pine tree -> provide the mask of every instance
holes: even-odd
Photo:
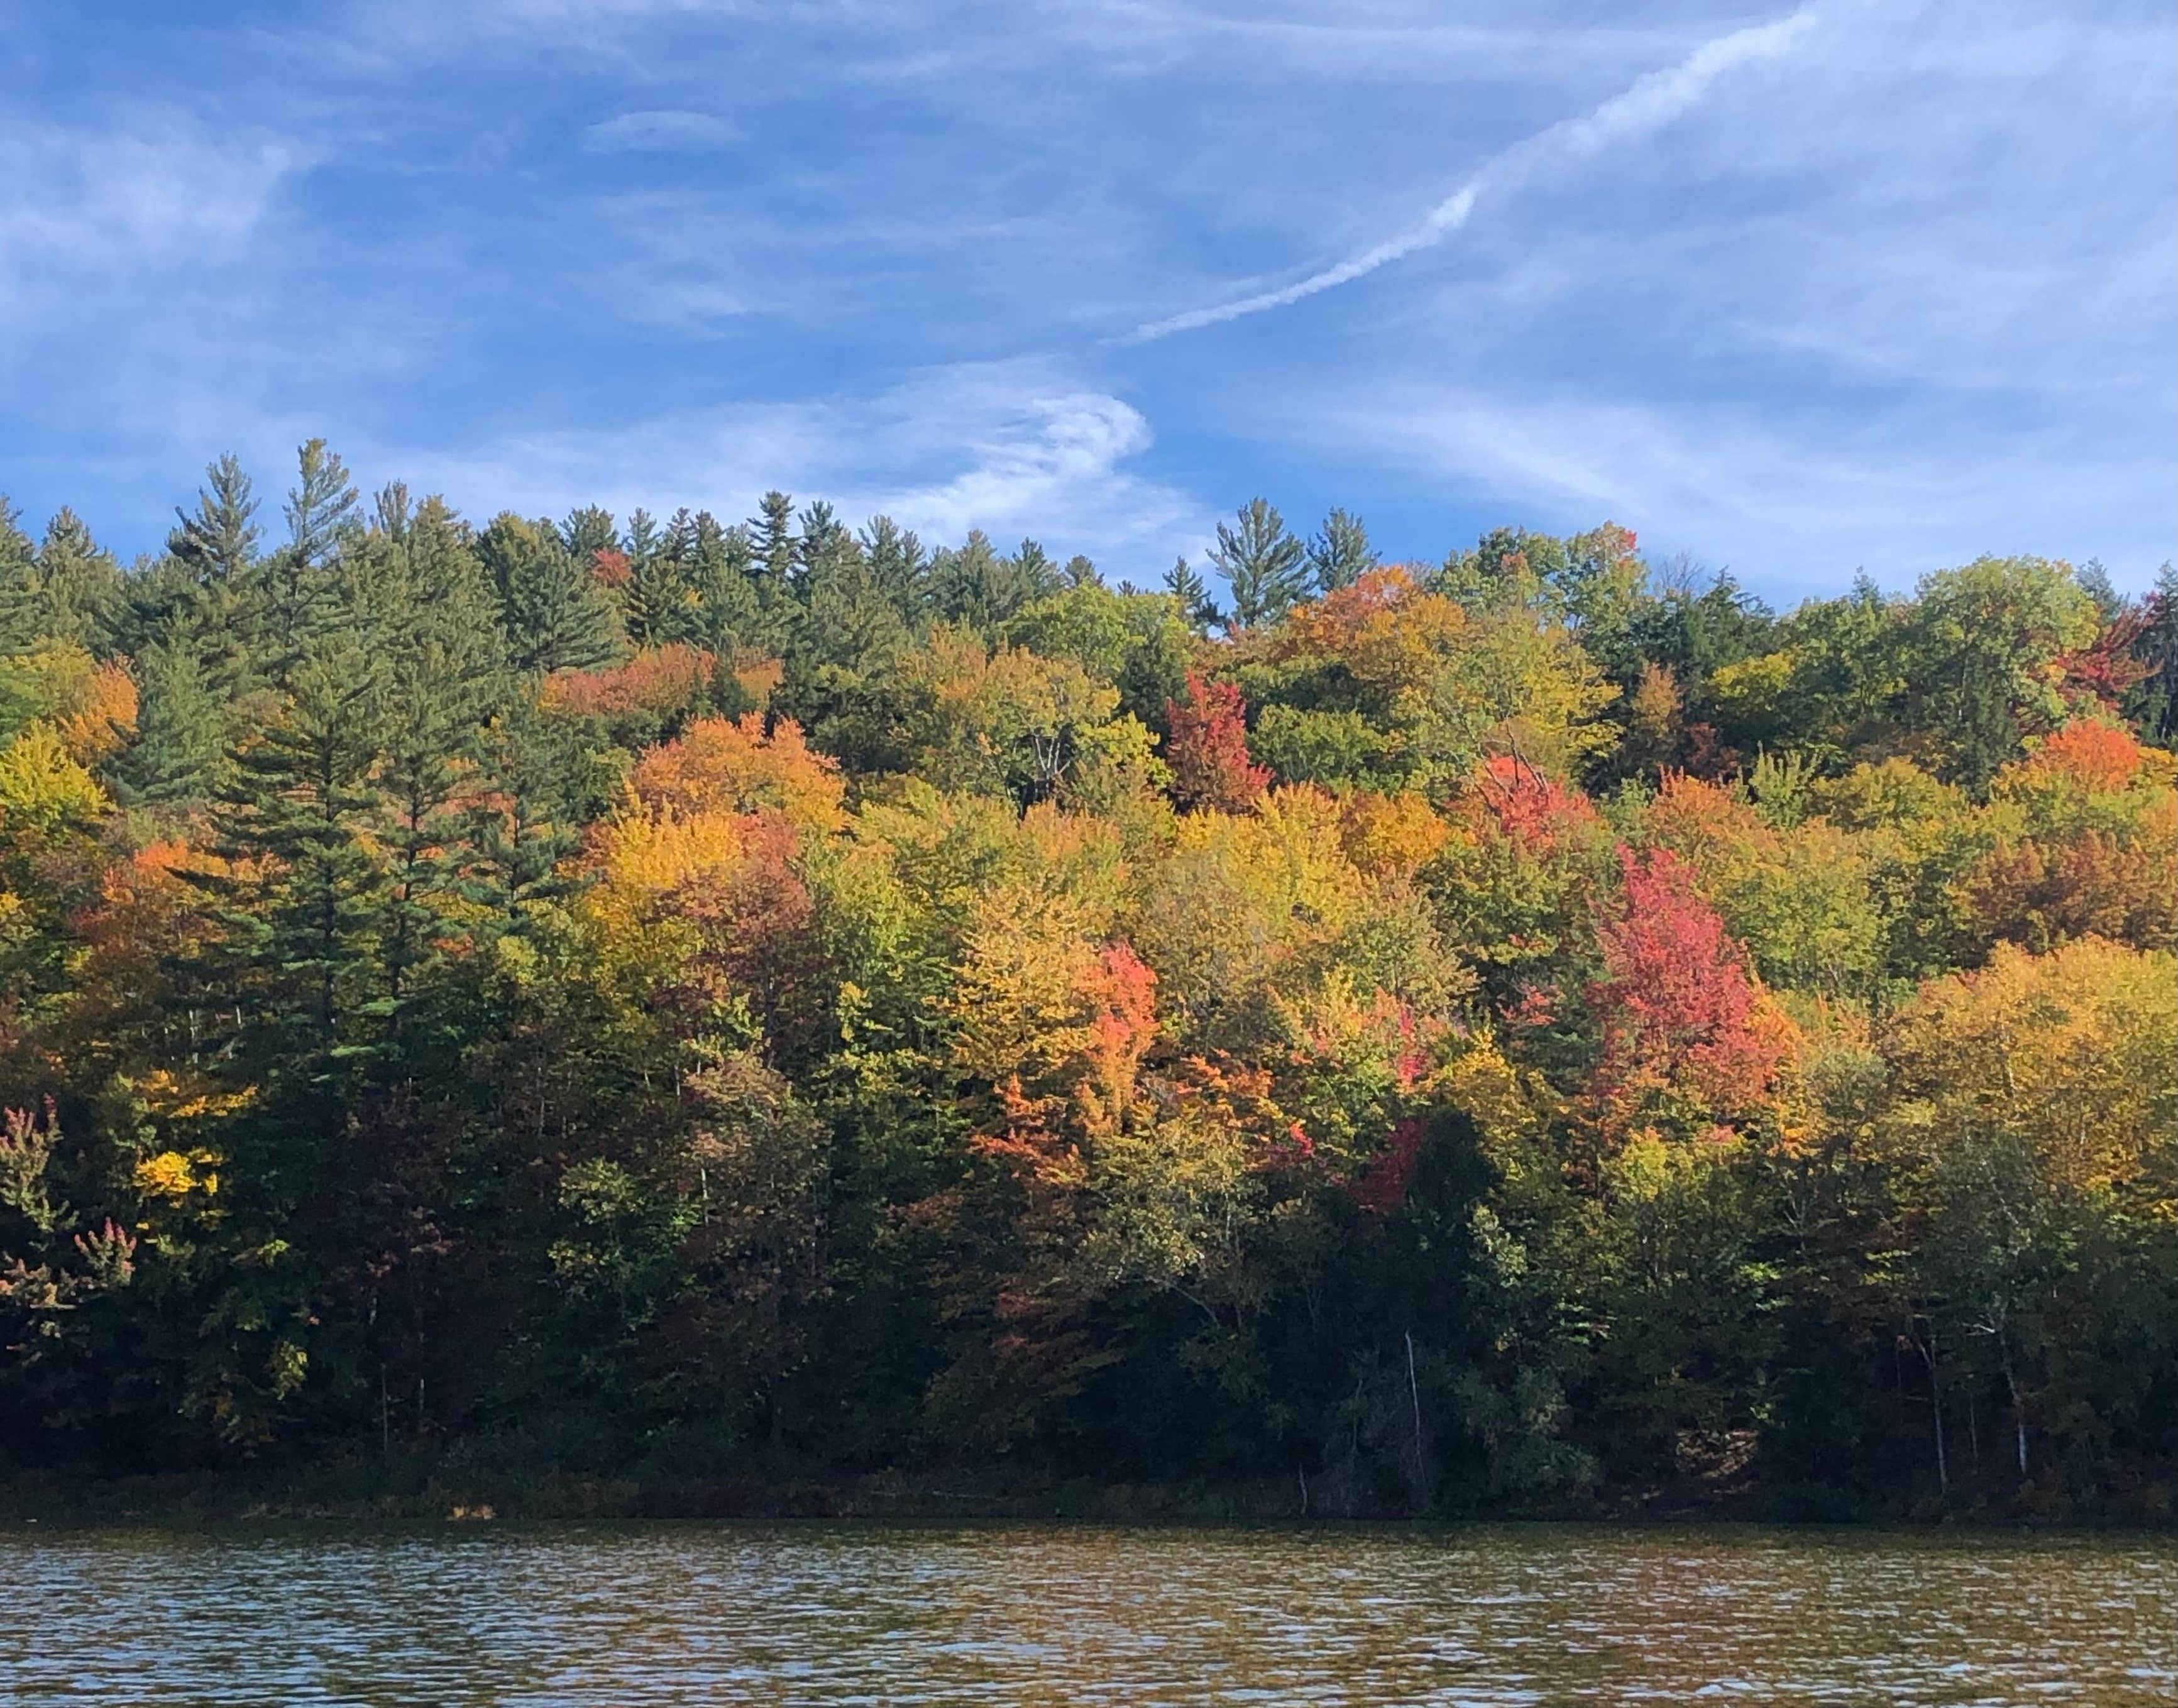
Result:
[[[861,535],[862,551],[875,583],[907,624],[913,625],[923,617],[930,567],[920,540],[913,532],[901,530],[889,516],[878,515],[867,523]]]
[[[1308,543],[1307,557],[1316,590],[1327,592],[1352,584],[1360,575],[1378,566],[1380,559],[1360,518],[1336,507],[1328,514],[1317,534]]]
[[[1059,570],[1038,541],[1032,538],[1023,538],[1008,563],[1013,583],[1012,595],[1023,605],[1051,594],[1059,585]]]
[[[331,1096],[342,1066],[370,1046],[371,940],[380,915],[385,872],[373,829],[377,805],[370,780],[380,753],[391,681],[385,661],[344,636],[311,642],[293,668],[283,711],[232,756],[233,778],[216,813],[216,850],[230,870],[192,877],[218,901],[222,941],[213,970],[214,988],[249,1013],[236,1061],[244,1072],[288,1083],[295,1094],[314,1102]]]
[[[792,498],[775,489],[767,492],[760,501],[759,514],[748,521],[757,571],[769,596],[787,587],[795,565]]]
[[[261,564],[263,628],[257,639],[266,674],[275,684],[284,688],[317,637],[336,625],[338,612],[337,560],[348,535],[357,527],[357,493],[340,458],[327,449],[324,439],[313,438],[298,448],[298,482],[289,492],[284,510],[290,536],[287,545]]]
[[[168,533],[167,554],[150,569],[130,578],[128,607],[116,641],[123,649],[135,653],[151,645],[187,650],[195,663],[205,691],[221,701],[238,698],[259,679],[258,654],[270,567],[257,554],[260,532],[251,480],[234,456],[227,453],[208,467],[194,514],[176,508],[177,525]]]
[[[291,529],[287,554],[298,565],[314,570],[326,568],[338,551],[345,531],[355,523],[358,495],[340,457],[328,449],[323,438],[315,438],[304,443],[298,451],[298,484],[290,490],[282,511]]]
[[[619,612],[590,568],[577,562],[551,526],[501,513],[479,534],[475,548],[498,600],[511,662],[517,670],[539,674],[567,668],[594,668],[621,657],[626,647]]]
[[[803,726],[824,750],[859,761],[883,764],[898,710],[890,696],[896,679],[894,666],[910,644],[910,633],[894,603],[880,587],[859,545],[850,538],[826,557],[810,581],[786,655],[787,674],[773,699],[774,707]]]
[[[583,506],[571,511],[557,530],[565,549],[577,563],[588,567],[599,551],[619,551],[622,545],[613,513],[596,506]]]
[[[19,513],[0,495],[0,656],[26,651],[39,636],[41,602],[33,543],[19,527]]]
[[[906,626],[855,541],[845,538],[824,556],[808,583],[807,606],[793,652],[797,664],[828,666],[863,679],[887,667],[904,647],[908,638]]]
[[[933,598],[941,616],[987,630],[995,628],[1036,598],[1051,590],[1048,559],[1035,543],[1028,540],[1013,559],[999,556],[984,532],[972,529],[961,548],[939,553],[933,562],[930,577]]]
[[[185,636],[152,644],[138,653],[134,663],[140,690],[137,735],[118,762],[118,787],[125,801],[148,805],[173,805],[210,799],[223,780],[227,741],[223,699],[212,688],[205,668]]]
[[[2141,630],[2132,643],[2132,655],[2146,673],[2129,694],[2126,708],[2145,738],[2167,748],[2178,746],[2178,570],[2167,562],[2159,569],[2154,588],[2142,605]]]
[[[1217,544],[1208,554],[1212,565],[1226,577],[1232,597],[1234,622],[1249,628],[1277,618],[1304,596],[1308,583],[1304,543],[1288,533],[1277,510],[1258,497],[1237,511],[1236,524],[1218,524]]]
[[[177,525],[168,534],[167,552],[187,568],[200,586],[244,586],[251,570],[260,532],[254,520],[258,507],[249,477],[233,453],[227,453],[206,467],[206,487],[200,488],[194,514],[176,508]]]
[[[484,938],[526,936],[533,930],[542,911],[572,887],[562,864],[579,843],[577,806],[570,781],[579,759],[572,750],[569,728],[541,717],[533,697],[523,696],[507,707],[481,734],[478,749],[479,787],[469,807],[460,892],[484,913],[478,931]]]
[[[437,497],[412,507],[406,488],[396,482],[377,494],[370,527],[347,554],[342,570],[353,627],[400,687],[386,710],[372,838],[386,858],[385,914],[379,936],[383,983],[376,1009],[397,1041],[422,969],[430,958],[442,900],[457,881],[461,821],[451,804],[473,771],[479,731],[501,685],[503,647],[492,594],[467,529]]]
[[[436,636],[425,635],[408,649],[397,665],[402,689],[386,718],[385,756],[378,773],[377,840],[386,854],[386,896],[380,936],[385,1009],[391,1038],[399,1042],[422,970],[431,958],[444,899],[455,892],[462,863],[461,838],[466,824],[453,804],[472,774],[480,734],[477,714],[480,685],[462,655]]]
[[[708,511],[698,514],[690,570],[697,603],[695,634],[700,644],[722,659],[730,661],[744,650],[775,650],[775,642],[752,577],[754,556],[747,529],[740,525],[723,529]]]
[[[631,515],[627,538],[628,576],[619,592],[623,620],[630,638],[640,647],[655,647],[689,639],[695,628],[696,600],[674,543],[684,524],[692,533],[692,522],[682,510],[671,530],[662,533],[647,511],[639,508]]]
[[[48,636],[101,654],[110,651],[116,626],[125,604],[126,591],[122,573],[112,555],[97,545],[86,525],[65,506],[51,520],[38,553],[38,570]]]
[[[799,532],[793,543],[793,577],[797,592],[806,595],[812,578],[827,567],[836,555],[853,544],[850,534],[829,504],[819,499],[803,508],[799,516]]]
[[[1207,583],[1183,556],[1177,559],[1173,568],[1165,575],[1163,584],[1167,591],[1178,603],[1185,622],[1201,634],[1223,621],[1223,614],[1212,598]]]

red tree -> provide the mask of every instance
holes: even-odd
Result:
[[[1635,1103],[1650,1091],[1689,1092],[1719,1116],[1742,1113],[1765,1094],[1789,1041],[1776,1016],[1764,1005],[1739,948],[1713,909],[1694,889],[1692,870],[1666,849],[1651,850],[1644,859],[1622,847],[1623,899],[1618,914],[1599,924],[1598,940],[1607,976],[1590,985],[1588,1000],[1601,1026],[1603,1050],[1593,1089],[1606,1107],[1606,1125],[1625,1127]]]
[[[1165,752],[1174,773],[1174,792],[1184,807],[1244,810],[1261,795],[1270,781],[1270,772],[1253,763],[1247,748],[1243,698],[1237,686],[1227,681],[1207,681],[1193,669],[1187,674],[1185,701],[1166,702],[1168,736]]]

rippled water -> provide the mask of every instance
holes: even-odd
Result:
[[[748,1703],[1473,1704],[1727,1701],[1773,1703],[2167,1703],[2178,1699],[2178,1547],[2156,1539],[1939,1538],[1880,1534],[1484,1527],[1422,1531],[665,1526],[461,1529],[426,1535],[52,1533],[17,1530],[0,1542],[0,1700],[26,1702],[627,1705]]]

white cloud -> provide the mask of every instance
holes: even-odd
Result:
[[[29,276],[140,271],[233,259],[262,228],[282,182],[312,162],[311,151],[287,140],[222,134],[178,111],[138,114],[133,124],[76,126],[19,122],[0,126],[0,276],[19,282]]]
[[[1115,572],[1164,567],[1166,541],[1201,531],[1199,509],[1184,494],[1133,469],[1153,442],[1148,422],[1125,401],[1037,364],[971,364],[922,374],[884,390],[802,401],[728,404],[577,430],[519,434],[477,446],[432,450],[390,444],[354,449],[352,462],[403,475],[416,489],[438,489],[468,510],[557,513],[578,502],[598,502],[623,515],[634,508],[706,507],[728,521],[749,513],[768,488],[829,500],[850,519],[884,512],[934,541],[955,541],[977,527],[1002,541],[1034,533],[1055,551],[1086,551]]]
[[[730,147],[741,139],[737,127],[714,115],[687,110],[664,109],[627,112],[589,126],[583,132],[583,144],[587,151],[600,153],[648,151],[659,152],[712,152]]]
[[[1935,436],[1922,449],[1902,445],[1899,434],[1769,419],[1743,407],[1672,408],[1573,396],[1538,397],[1451,389],[1426,394],[1414,389],[1376,396],[1366,410],[1320,410],[1314,417],[1353,455],[1392,460],[1544,527],[1586,527],[1606,517],[1634,527],[1654,550],[1689,550],[1772,592],[1833,592],[1863,565],[1890,586],[1985,553],[2104,558],[2121,579],[2141,583],[2167,550],[2169,517],[2142,513],[2137,499],[2155,469],[2056,430],[2022,434],[1978,456],[1962,456]]]

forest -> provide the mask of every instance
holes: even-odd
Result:
[[[2096,565],[1983,556],[1890,593],[1869,577],[1780,614],[1727,575],[1644,559],[1630,532],[1495,532],[1434,563],[1385,564],[1345,511],[1303,535],[1258,499],[1147,591],[1027,542],[942,544],[772,492],[756,514],[468,519],[394,484],[368,499],[316,439],[273,505],[222,457],[156,554],[124,567],[65,509],[39,533],[0,506],[0,1476],[210,1476],[332,1464],[456,1490],[603,1476],[659,1488],[980,1475],[1214,1491],[1311,1514],[1612,1514],[1703,1506],[1798,1518],[1962,1515],[2168,1521],[2178,1473],[2178,578],[2128,599]]]

